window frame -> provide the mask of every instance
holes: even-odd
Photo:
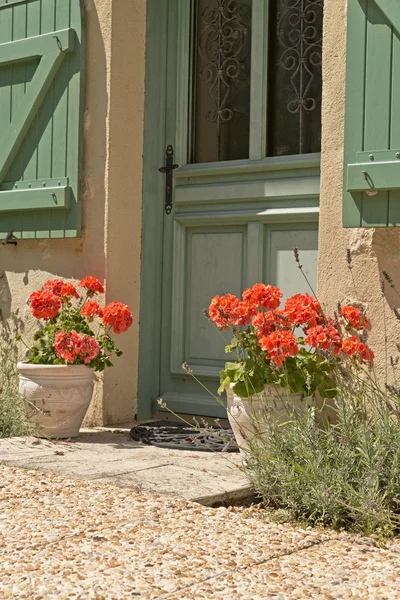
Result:
[[[253,0],[252,9],[251,69],[250,90],[249,145],[249,159],[203,163],[190,163],[192,128],[191,112],[193,104],[193,75],[191,67],[193,60],[193,51],[191,40],[193,24],[194,0],[177,0],[177,16],[176,23],[168,23],[173,29],[172,36],[176,35],[177,41],[176,133],[176,144],[179,149],[178,163],[185,166],[174,174],[179,178],[183,169],[187,177],[192,171],[195,176],[209,174],[211,169],[216,175],[224,175],[239,168],[241,172],[266,171],[276,170],[307,168],[319,168],[321,153],[312,153],[274,157],[267,157],[268,75],[268,62],[269,12],[270,0]]]

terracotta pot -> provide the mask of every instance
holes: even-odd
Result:
[[[78,436],[79,430],[90,403],[94,385],[94,372],[85,365],[43,365],[29,364],[20,362],[16,365],[19,373],[19,392],[26,399],[25,406],[28,419],[39,427],[38,433],[39,437],[58,438],[72,438]]]
[[[227,412],[228,418],[245,465],[247,464],[246,455],[246,450],[248,447],[248,443],[256,434],[261,436],[265,428],[265,422],[269,414],[278,423],[282,423],[289,418],[287,406],[292,407],[296,410],[302,411],[312,407],[312,398],[305,398],[303,394],[291,394],[284,388],[278,386],[264,385],[264,391],[247,398],[242,398],[235,394],[233,390],[234,384],[230,384],[226,389],[227,403]]]

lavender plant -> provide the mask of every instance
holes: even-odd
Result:
[[[294,516],[314,525],[327,525],[385,537],[398,534],[400,530],[400,389],[397,384],[396,372],[400,359],[400,355],[389,357],[388,362],[392,370],[392,383],[382,382],[376,377],[374,371],[350,360],[332,364],[331,374],[338,392],[330,409],[334,419],[325,419],[326,407],[323,403],[314,407],[314,419],[307,413],[295,412],[288,403],[286,421],[278,421],[271,412],[261,413],[262,427],[257,428],[263,433],[253,437],[248,444],[248,475],[266,505],[289,510]],[[385,270],[382,274],[382,294],[387,284],[397,293],[396,284]],[[347,251],[347,262],[350,272],[353,267],[351,253]]]

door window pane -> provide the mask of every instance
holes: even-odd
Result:
[[[320,152],[321,146],[321,110],[322,78],[321,74],[322,46],[323,0],[277,0],[270,2],[268,96],[267,156],[291,155]]]
[[[248,158],[249,154],[250,77],[251,28],[251,0],[195,0],[194,5],[193,70],[194,75],[192,117],[192,163],[212,162]]]

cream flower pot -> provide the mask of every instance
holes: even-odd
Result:
[[[19,392],[25,399],[25,406],[28,419],[39,427],[38,435],[42,437],[55,438],[72,438],[78,436],[79,430],[90,403],[94,385],[94,372],[85,365],[39,365],[20,362],[16,365],[19,373]]]
[[[282,423],[289,418],[288,407],[301,411],[312,407],[312,399],[304,397],[302,393],[294,395],[289,394],[287,390],[279,386],[264,385],[264,391],[247,398],[242,398],[233,392],[234,383],[226,387],[227,405],[227,415],[242,457],[245,467],[247,463],[247,452],[248,444],[255,435],[262,435],[265,430],[265,423],[267,418],[272,418],[278,423]]]

